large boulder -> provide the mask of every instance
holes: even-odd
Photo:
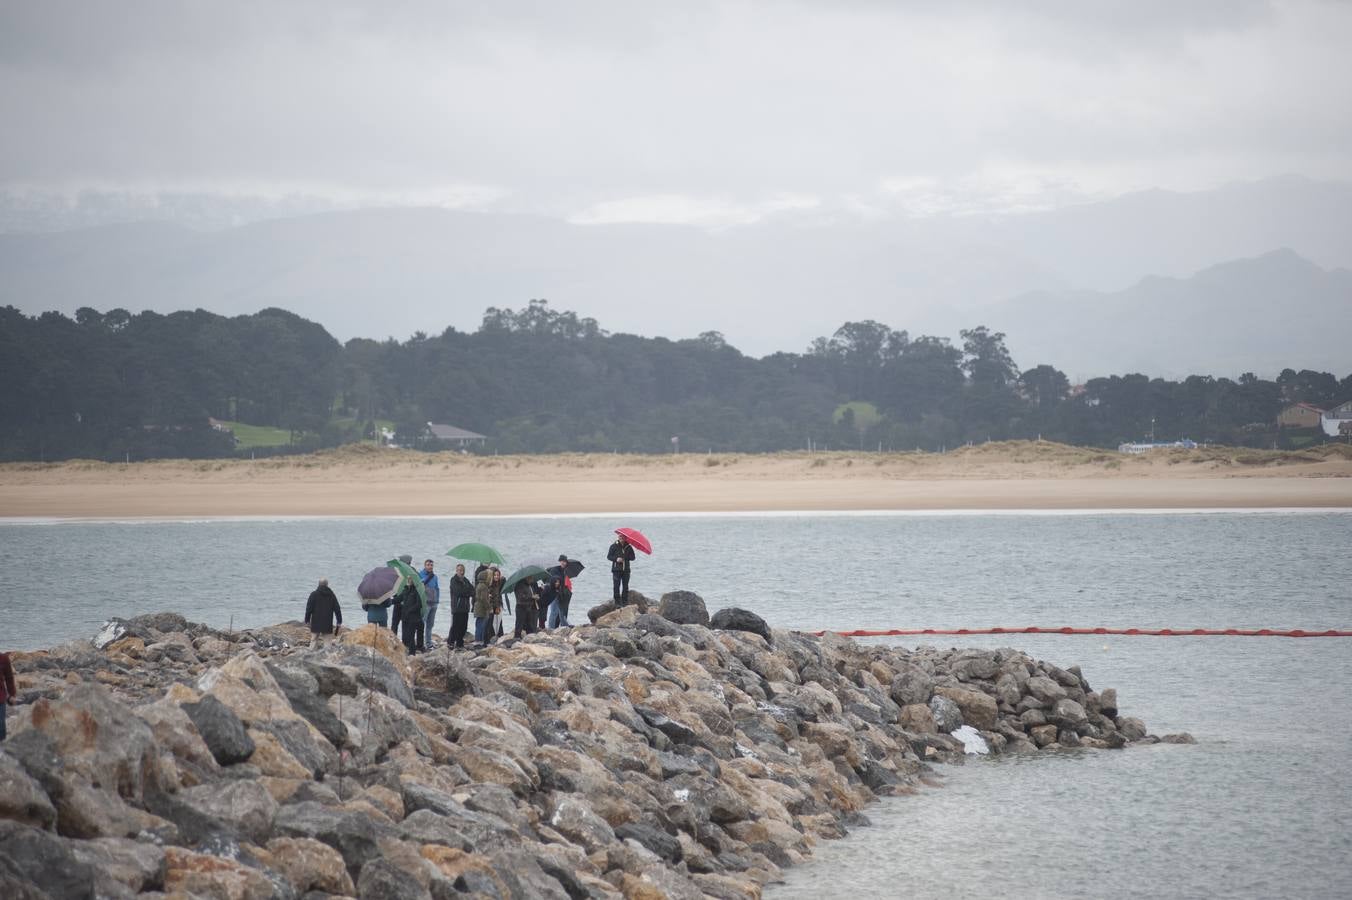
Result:
[[[0,820],[0,896],[38,900],[87,900],[94,896],[95,872],[91,866],[78,860],[67,842],[48,832],[12,821]]]
[[[719,610],[709,620],[709,627],[718,630],[731,630],[747,632],[759,635],[769,644],[773,643],[772,633],[766,621],[758,615],[745,609],[733,607]]]
[[[996,727],[998,708],[996,700],[984,692],[959,688],[939,686],[935,693],[954,701],[961,711],[963,722],[980,730],[990,731]]]
[[[934,692],[934,678],[922,668],[913,664],[907,664],[892,680],[890,687],[891,698],[900,706],[928,703]]]
[[[0,819],[8,820],[42,829],[51,829],[55,824],[57,812],[39,782],[32,778],[15,759],[7,754],[0,754]]]
[[[591,608],[588,612],[588,617],[593,624],[597,623],[600,618],[621,608],[620,604],[612,599]],[[632,589],[629,593],[629,602],[624,606],[633,606],[641,615],[650,612],[650,603],[644,595]]]
[[[333,848],[316,840],[307,838],[275,838],[268,842],[266,848],[270,856],[269,866],[283,875],[298,892],[318,891],[334,895],[351,896],[355,894],[355,887],[340,854]]]
[[[201,814],[212,817],[230,826],[239,836],[257,844],[263,843],[270,833],[278,807],[272,796],[261,783],[250,780],[236,780],[201,785],[178,793],[179,800]]]
[[[128,890],[133,894],[160,889],[163,885],[166,869],[166,856],[163,848],[153,843],[125,838],[99,838],[92,840],[71,842],[70,846],[76,859],[95,870],[95,896],[118,896],[119,890]]]
[[[658,609],[658,614],[671,621],[679,624],[709,626],[709,617],[704,600],[698,595],[689,591],[679,590],[666,593],[661,598]]]
[[[199,702],[182,704],[183,710],[191,720],[217,762],[222,765],[230,765],[247,761],[255,750],[255,744],[248,734],[242,721],[232,710],[211,694],[205,694]]]
[[[274,824],[274,833],[283,837],[312,838],[332,847],[341,854],[350,872],[357,872],[367,863],[379,857],[381,852],[378,842],[381,838],[393,836],[393,830],[358,812],[329,808],[313,800],[284,806],[277,813]]]
[[[176,784],[166,784],[167,775],[161,771],[158,748],[150,727],[99,684],[80,684],[66,690],[58,702],[43,698],[33,705],[30,719],[33,729],[46,736],[61,759],[63,769],[90,784],[131,800],[140,800],[147,787],[177,788]]]
[[[929,706],[936,726],[940,733],[948,734],[960,727],[964,724],[960,707],[952,700],[940,694],[936,694],[930,699]]]

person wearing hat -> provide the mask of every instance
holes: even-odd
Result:
[[[402,591],[394,596],[391,611],[391,621],[390,626],[392,631],[397,635],[403,618],[403,593]],[[403,554],[397,558],[405,564],[412,567],[412,554]]]

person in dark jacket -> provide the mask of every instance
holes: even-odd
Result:
[[[395,597],[395,607],[401,609],[402,623],[402,641],[410,657],[424,650],[418,643],[425,617],[425,605],[414,581],[415,576],[410,576],[401,591]]]
[[[342,615],[337,597],[329,586],[327,578],[321,578],[316,589],[308,597],[304,621],[308,625],[313,636],[311,646],[316,649],[329,634],[336,635],[342,622]]]
[[[6,727],[7,707],[18,704],[15,677],[9,653],[0,653],[0,743],[6,739]]]
[[[431,558],[424,561],[424,567],[420,573],[427,597],[427,608],[424,623],[424,627],[420,630],[418,643],[421,651],[433,649],[434,641],[434,635],[433,626],[440,599],[440,584],[438,576],[434,573],[434,562]]]
[[[635,557],[635,551],[624,535],[619,535],[609,548],[607,555],[612,564],[613,598],[617,605],[625,605],[628,601],[628,590],[631,564]]]
[[[523,578],[515,585],[513,593],[516,602],[514,637],[519,639],[525,634],[535,634],[538,626],[538,616],[537,607],[538,595],[532,582],[528,579]]]
[[[451,601],[452,623],[447,642],[456,649],[464,649],[464,641],[467,630],[470,611],[474,596],[474,585],[465,575],[465,568],[463,564],[458,564],[448,586]]]
[[[404,612],[402,604],[402,592],[396,594],[393,599],[391,613],[391,620],[390,624],[391,630],[398,634],[404,617]],[[412,563],[412,558],[411,554],[405,554],[398,557],[401,562],[411,567]]]

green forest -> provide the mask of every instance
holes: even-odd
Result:
[[[1312,431],[1276,430],[1275,419],[1282,406],[1301,400],[1325,408],[1352,397],[1352,376],[1287,368],[1273,382],[1245,373],[1236,380],[1199,373],[1175,382],[1136,373],[1099,377],[1074,387],[1051,360],[1020,368],[1002,334],[980,325],[960,332],[958,339],[910,334],[873,321],[848,322],[802,351],[748,358],[712,330],[683,341],[606,332],[597,322],[534,300],[521,310],[489,308],[476,332],[415,333],[405,341],[357,338],[341,344],[321,326],[278,308],[231,318],[200,310],[165,314],[81,308],[73,318],[52,312],[30,317],[9,306],[0,311],[0,460],[198,458],[309,451],[372,438],[391,425],[401,446],[430,448],[426,422],[450,424],[489,436],[473,453],[584,451],[671,452],[673,436],[682,450],[715,452],[820,449],[937,451],[971,442],[1035,437],[1103,448],[1149,437],[1254,446],[1292,446],[1322,439]],[[210,427],[210,418],[249,429],[250,441]]]

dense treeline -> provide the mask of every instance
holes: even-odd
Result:
[[[1327,407],[1352,397],[1352,377],[1288,368],[1273,382],[1247,374],[1236,380],[1198,375],[1174,382],[1138,374],[1096,378],[1075,389],[1049,362],[1020,370],[1000,334],[981,326],[961,332],[957,345],[942,337],[909,335],[873,321],[847,323],[801,353],[777,353],[759,360],[742,355],[715,331],[680,341],[606,333],[595,321],[533,301],[523,310],[489,308],[477,332],[416,333],[406,341],[354,339],[342,346],[321,327],[278,308],[228,319],[202,310],[165,314],[80,309],[73,319],[52,312],[29,318],[11,307],[0,309],[0,459],[205,457],[235,454],[233,438],[209,428],[208,417],[288,429],[294,449],[315,449],[374,435],[377,421],[393,421],[401,443],[419,445],[426,421],[447,423],[490,435],[486,451],[669,451],[675,435],[684,450],[761,451],[799,448],[936,449],[990,439],[1043,437],[1077,444],[1107,446],[1149,436],[1268,446],[1293,437],[1272,427],[1282,405],[1300,400]]]

